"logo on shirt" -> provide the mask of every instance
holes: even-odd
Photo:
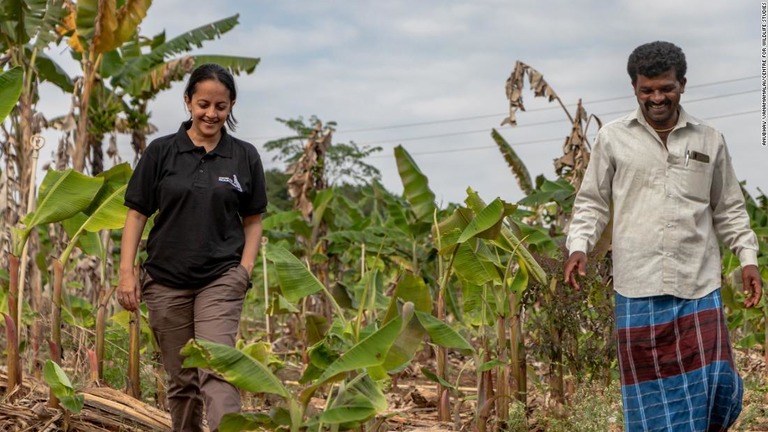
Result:
[[[232,178],[222,176],[218,178],[218,181],[231,184],[235,189],[242,193],[243,191],[241,186],[238,180],[237,179],[236,175],[233,174]]]

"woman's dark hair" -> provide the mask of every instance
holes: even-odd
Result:
[[[235,101],[237,96],[237,92],[234,79],[232,75],[228,70],[217,64],[209,63],[198,66],[192,73],[189,79],[184,93],[190,101],[196,90],[196,85],[200,82],[208,80],[214,80],[219,82],[225,86],[229,91],[230,95],[230,101]],[[232,111],[227,115],[226,123],[230,130],[234,130],[237,122]]]
[[[633,85],[635,84],[639,74],[651,78],[656,77],[674,68],[677,80],[680,81],[684,78],[687,70],[687,65],[684,53],[679,47],[669,42],[660,41],[656,41],[638,46],[630,55],[628,60],[627,69]]]

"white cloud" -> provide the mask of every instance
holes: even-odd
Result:
[[[240,13],[240,25],[199,52],[259,57],[263,60],[253,75],[237,77],[240,92],[236,113],[242,124],[237,134],[259,145],[268,137],[283,136],[289,132],[273,119],[314,115],[339,122],[338,140],[365,143],[387,142],[384,155],[370,160],[383,170],[385,185],[397,192],[401,188],[392,156],[393,143],[401,142],[429,176],[434,192],[450,201],[461,201],[468,185],[491,197],[498,195],[514,201],[521,196],[514,178],[495,149],[449,151],[494,145],[489,137],[490,128],[497,127],[508,106],[503,86],[516,60],[521,59],[541,72],[567,105],[582,98],[588,111],[605,115],[607,121],[635,106],[625,68],[628,54],[638,44],[658,39],[671,40],[685,49],[689,64],[689,88],[682,101],[693,114],[704,118],[758,109],[759,83],[757,79],[696,88],[701,84],[759,74],[759,4],[748,2],[714,3],[622,0],[617,2],[551,0],[535,2],[433,0],[373,2],[322,1],[234,1],[166,0],[154,3],[143,26],[143,34],[153,35],[165,28],[169,37],[217,19]],[[518,114],[519,129],[501,129],[512,144],[555,138],[552,142],[515,147],[533,175],[555,176],[551,161],[561,153],[561,140],[570,130],[563,113],[555,106],[526,93],[527,112]],[[759,144],[759,117],[756,113],[712,120],[727,136],[737,172],[752,187],[768,184],[768,174],[763,168],[768,150]],[[152,103],[153,121],[161,127],[160,134],[172,132],[185,117],[179,84]],[[349,130],[488,115],[503,114],[478,119],[345,133]],[[472,131],[485,132],[416,140],[409,138]],[[755,89],[755,93],[725,97],[721,95]],[[701,97],[717,97],[711,101],[685,102]],[[614,101],[596,101],[624,97]]]

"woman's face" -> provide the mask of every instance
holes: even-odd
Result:
[[[189,131],[192,138],[211,139],[217,139],[220,135],[221,129],[225,126],[227,118],[231,111],[235,101],[231,100],[229,90],[220,82],[216,80],[210,79],[197,83],[191,99],[185,95],[185,102],[191,114],[192,121],[192,125]]]

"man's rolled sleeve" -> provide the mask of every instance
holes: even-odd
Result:
[[[592,155],[579,191],[574,204],[573,218],[570,224],[566,246],[570,254],[576,251],[587,253],[592,250],[607,224],[610,218],[610,207],[612,188],[612,178],[615,171],[606,147],[606,143],[601,140],[602,135],[599,131],[594,147]]]

